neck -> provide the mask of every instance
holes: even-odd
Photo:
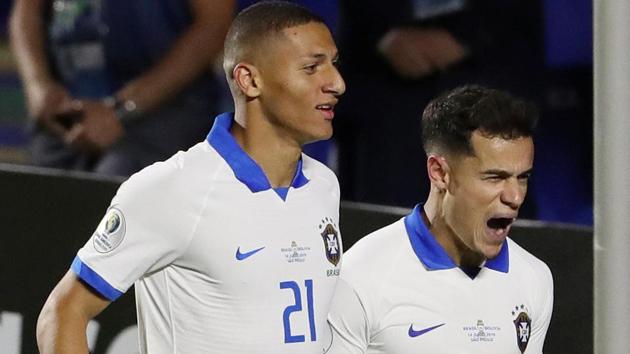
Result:
[[[283,139],[268,122],[266,119],[245,113],[239,114],[238,108],[235,117],[235,124],[232,125],[231,132],[239,146],[261,167],[273,189],[274,188],[290,186],[296,171],[298,161],[301,155],[301,146],[297,143],[288,139]]]
[[[453,261],[459,266],[480,266],[485,259],[483,256],[471,250],[462,240],[451,227],[446,217],[443,206],[444,194],[432,186],[428,199],[424,206],[425,220],[431,233]]]

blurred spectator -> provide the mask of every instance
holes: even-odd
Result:
[[[224,38],[235,8],[235,0],[124,0],[15,0],[10,22],[11,44],[22,80],[29,114],[33,118],[32,157],[34,163],[44,166],[83,170],[116,175],[128,175],[155,161],[163,159],[203,138],[212,124],[211,118],[218,112],[215,101],[219,98],[219,87],[210,73],[211,65],[221,51]]]
[[[539,11],[537,3],[524,0],[495,0],[477,1],[455,0],[412,0],[389,2],[374,0],[357,1],[341,0],[340,45],[342,71],[348,87],[346,98],[338,105],[335,135],[339,148],[339,168],[342,197],[350,200],[410,207],[427,196],[426,166],[416,161],[423,161],[423,153],[419,139],[421,111],[417,107],[424,107],[431,97],[447,89],[466,83],[475,83],[508,90],[538,102],[539,80],[536,73],[542,62]],[[524,207],[524,214],[531,217],[532,211],[529,205]]]

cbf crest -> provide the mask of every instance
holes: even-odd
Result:
[[[523,304],[516,306],[512,311],[512,315],[516,317],[513,322],[515,326],[517,343],[521,353],[524,353],[530,339],[531,333],[531,319],[528,314],[528,310]]]
[[[334,222],[330,217],[325,217],[319,226],[324,243],[326,254],[327,259],[335,266],[339,263],[341,256],[341,246],[340,242],[338,229]]]

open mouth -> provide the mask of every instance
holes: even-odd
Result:
[[[486,224],[490,235],[496,239],[501,242],[506,238],[510,228],[515,219],[513,218],[501,217],[489,218]]]
[[[316,106],[316,109],[323,113],[326,119],[333,119],[334,117],[334,104],[321,104]]]
[[[333,105],[325,104],[321,105],[317,105],[316,108],[320,110],[331,110],[333,109]]]
[[[487,225],[489,228],[497,230],[506,229],[513,223],[514,219],[512,218],[490,218],[487,223]]]

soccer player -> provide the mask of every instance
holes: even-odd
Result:
[[[335,175],[323,165],[300,152],[302,144],[331,137],[335,103],[345,90],[345,84],[336,68],[337,50],[329,31],[320,18],[301,7],[283,2],[261,2],[246,9],[236,17],[226,38],[224,66],[235,103],[235,113],[219,115],[206,140],[134,175],[120,187],[103,219],[90,239],[78,253],[69,271],[52,292],[40,314],[37,331],[41,353],[88,353],[85,331],[88,322],[135,283],[140,349],[144,353],[320,353],[330,340],[326,316],[339,271],[342,248],[338,225],[339,188]]]
[[[363,238],[344,255],[344,265],[328,320],[333,330],[333,342],[329,354],[366,353],[406,354],[411,353],[473,353],[530,354],[541,353],[553,306],[553,282],[549,267],[507,237],[525,196],[534,158],[533,131],[537,116],[529,105],[503,92],[476,86],[464,86],[442,95],[427,106],[422,116],[422,139],[427,158],[426,166],[430,182],[430,193],[425,203],[417,205],[408,216]]]

